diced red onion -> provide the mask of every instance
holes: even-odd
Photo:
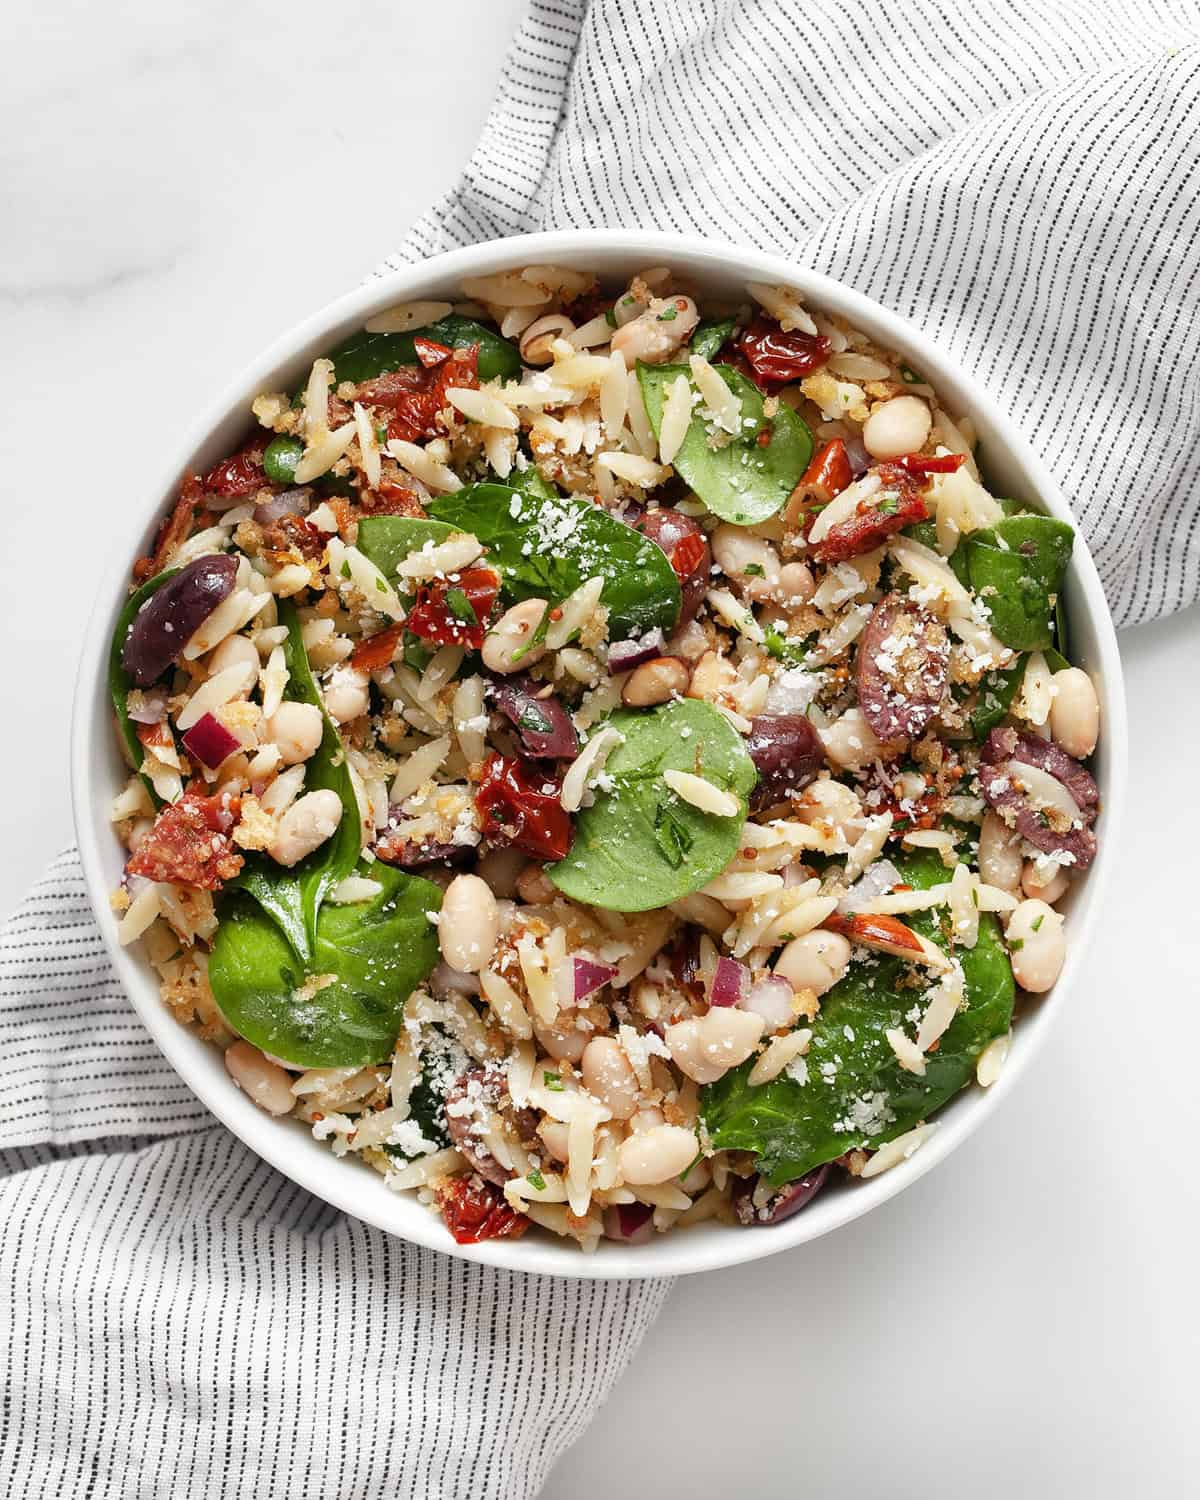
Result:
[[[278,520],[285,515],[306,515],[310,509],[312,502],[312,490],[307,488],[293,488],[276,495],[255,507],[252,518],[260,525],[268,525]]]
[[[241,749],[240,741],[212,713],[205,713],[183,736],[183,744],[187,751],[209,769],[215,769],[232,754]]]
[[[867,904],[902,883],[902,875],[889,860],[880,860],[871,864],[838,904],[838,912],[858,912]]]
[[[579,956],[573,956],[573,995],[575,1003],[579,1003],[611,981],[618,971],[616,966],[598,962]]]
[[[735,960],[721,956],[717,961],[709,991],[709,1005],[715,1007],[729,1007],[741,1004],[749,992],[751,977],[749,969]]]
[[[847,458],[853,479],[857,479],[867,471],[871,464],[871,459],[859,437],[852,434],[847,436],[844,440]]]
[[[481,988],[481,983],[478,975],[455,970],[442,960],[435,966],[430,976],[430,983],[435,994],[442,995],[451,993],[466,995],[479,995]]]
[[[613,1205],[605,1209],[603,1216],[605,1238],[629,1244],[642,1244],[648,1242],[653,1234],[653,1209],[648,1205],[636,1203]]]
[[[609,646],[608,665],[611,673],[616,674],[630,670],[662,655],[665,645],[665,639],[661,628],[653,627],[641,637],[617,642]]]
[[[133,722],[146,725],[161,723],[166,718],[167,700],[165,691],[159,689],[145,690],[141,696],[141,704],[137,708],[127,707],[128,718]]]
[[[791,1024],[795,1017],[795,993],[791,984],[780,976],[761,980],[752,985],[746,996],[739,1007],[763,1017],[769,1032]]]

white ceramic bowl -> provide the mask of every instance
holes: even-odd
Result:
[[[1114,631],[1097,574],[1083,539],[1077,535],[1068,581],[1067,606],[1073,657],[1092,675],[1101,695],[1102,737],[1095,768],[1103,800],[1099,857],[1069,899],[1069,958],[1055,990],[1036,1005],[1025,1005],[1004,1073],[988,1092],[971,1085],[939,1113],[940,1129],[908,1162],[868,1182],[829,1188],[803,1212],[778,1226],[754,1229],[707,1224],[661,1236],[642,1248],[605,1243],[591,1256],[541,1233],[465,1247],[456,1246],[440,1221],[410,1195],[395,1193],[366,1165],[336,1158],[299,1123],[269,1118],[232,1084],[218,1052],[178,1025],[161,1003],[154,975],[137,950],[120,949],[107,897],[122,872],[122,853],[108,823],[109,804],[127,775],[112,727],[105,678],[108,645],[132,561],[145,550],[185,468],[204,470],[233,448],[250,426],[250,401],[259,391],[294,387],[315,358],[387,305],[419,297],[456,297],[462,278],[530,264],[555,263],[617,277],[667,262],[710,290],[740,290],[747,281],[792,283],[816,307],[838,313],[925,372],[953,414],[969,414],[979,435],[987,478],[994,492],[1022,499],[1075,524],[1060,490],[1005,413],[919,329],[846,286],[778,258],[713,242],[640,232],[559,232],[499,241],[452,252],[372,281],[297,324],[239,375],[181,439],[171,467],[119,525],[109,568],[88,628],[74,704],[72,778],[78,843],[93,904],[114,965],[137,1011],[171,1063],[214,1115],[273,1165],[322,1199],[391,1233],[460,1257],[497,1266],[576,1277],[633,1277],[698,1272],[751,1260],[802,1244],[858,1217],[909,1185],[956,1149],[1009,1095],[1072,990],[1115,853],[1127,760],[1125,705]]]

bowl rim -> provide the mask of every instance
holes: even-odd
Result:
[[[618,229],[554,231],[494,240],[453,250],[377,276],[298,321],[247,363],[188,427],[144,508],[140,503],[117,526],[113,554],[99,581],[77,670],[71,725],[71,789],[77,840],[85,881],[110,960],[127,996],[170,1064],[210,1112],[267,1162],[322,1200],[381,1229],[461,1259],[510,1270],[580,1279],[624,1279],[688,1274],[746,1263],[790,1249],[848,1224],[895,1196],[936,1166],[992,1116],[1045,1043],[1051,1024],[1066,1006],[1108,883],[1122,819],[1128,750],[1124,688],[1114,627],[1086,540],[1057,484],[1012,420],[990,395],[919,327],[864,294],[793,260],[717,240],[657,232]],[[386,1192],[396,1212],[384,1212],[377,1194],[365,1194],[359,1174],[291,1122],[264,1117],[223,1071],[191,1067],[198,1047],[214,1051],[171,1017],[136,950],[120,948],[107,898],[110,882],[95,818],[97,800],[107,810],[113,789],[104,782],[107,744],[105,671],[109,639],[133,558],[176,488],[181,474],[221,425],[248,411],[248,401],[306,348],[396,302],[430,295],[433,286],[519,266],[558,261],[585,263],[589,254],[624,263],[627,272],[658,263],[680,262],[720,279],[792,284],[816,307],[843,315],[928,371],[931,385],[988,427],[1047,512],[1074,525],[1076,537],[1070,573],[1071,609],[1080,608],[1095,635],[1096,661],[1089,664],[1102,696],[1104,841],[1087,877],[1082,913],[1074,918],[1066,965],[1054,989],[1014,1029],[1017,1040],[999,1080],[985,1091],[968,1086],[938,1113],[939,1127],[911,1159],[867,1182],[818,1200],[805,1212],[763,1233],[716,1225],[657,1238],[647,1246],[605,1245],[593,1256],[545,1236],[461,1246],[453,1243],[440,1220],[410,1195]]]

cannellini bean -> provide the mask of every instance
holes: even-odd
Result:
[[[712,1008],[705,1016],[679,1022],[667,1028],[664,1039],[674,1062],[686,1075],[701,1084],[712,1083],[749,1057],[764,1031],[765,1022],[760,1015],[731,1007]]]
[[[1020,851],[1020,834],[1010,828],[993,812],[989,811],[985,816],[980,830],[978,856],[979,871],[986,883],[1006,892],[1015,893],[1022,884],[1022,857]]]
[[[690,337],[700,317],[694,302],[690,297],[678,296],[664,299],[655,299],[644,312],[615,331],[611,340],[611,348],[620,353],[628,368],[634,369],[638,361],[655,364],[667,362]]]
[[[1057,868],[1049,880],[1043,882],[1035,860],[1025,862],[1020,878],[1020,887],[1025,896],[1039,899],[1052,906],[1065,894],[1070,882],[1068,874],[1061,867]]]
[[[881,755],[882,746],[866,721],[860,709],[852,708],[819,733],[829,760],[841,769],[859,770],[871,764]]]
[[[546,600],[531,598],[514,605],[503,614],[485,637],[481,653],[484,664],[490,671],[507,674],[526,669],[542,657],[546,648],[540,644],[531,648],[527,645],[537,629],[548,606]],[[518,652],[523,653],[515,660]]]
[[[624,1181],[631,1184],[648,1186],[667,1182],[685,1170],[698,1153],[699,1148],[696,1136],[690,1131],[680,1126],[662,1124],[629,1136],[621,1144],[618,1155],[620,1172]]]
[[[550,1156],[559,1162],[564,1163],[568,1160],[568,1126],[564,1123],[552,1120],[544,1116],[536,1127],[537,1133],[542,1140]]]
[[[477,973],[486,967],[491,958],[499,933],[499,918],[496,899],[485,881],[472,873],[455,876],[450,883],[443,898],[438,928],[439,943],[443,957],[452,968],[463,973]]]
[[[305,761],[315,753],[323,738],[324,722],[320,709],[314,704],[298,702],[283,702],[265,725],[265,738],[278,748],[284,765],[294,765]]]
[[[1070,667],[1055,673],[1052,678],[1055,694],[1050,716],[1051,736],[1069,754],[1076,758],[1085,758],[1093,752],[1097,743],[1099,727],[1099,705],[1096,690],[1089,676],[1078,667]]]
[[[732,664],[725,658],[710,650],[706,650],[693,668],[687,692],[688,697],[713,701],[736,682],[737,674]]]
[[[600,1035],[590,1041],[582,1054],[581,1069],[584,1085],[588,1092],[608,1109],[615,1119],[629,1119],[637,1109],[638,1089],[636,1077],[624,1051],[615,1039]]]
[[[323,691],[323,699],[327,713],[337,724],[345,724],[365,713],[369,705],[369,679],[366,674],[352,667],[338,667],[332,674]]]
[[[796,991],[810,990],[817,996],[824,994],[841,979],[850,963],[852,945],[840,934],[818,929],[793,939],[784,948],[776,962],[774,972],[787,980]]]
[[[862,804],[854,790],[830,778],[822,778],[811,784],[804,792],[796,811],[797,819],[811,826],[824,825],[845,837],[858,832],[851,826],[864,815]]]
[[[1042,899],[1027,899],[1019,904],[1009,918],[1006,933],[1014,978],[1020,987],[1032,993],[1042,993],[1051,988],[1061,972],[1066,953],[1064,919]]]
[[[777,596],[785,607],[792,607],[805,603],[812,598],[816,588],[815,581],[811,571],[805,563],[791,562],[781,566],[777,583]]]
[[[274,835],[268,847],[268,853],[278,863],[290,867],[322,844],[338,829],[343,813],[342,801],[332,789],[320,789],[305,794],[292,804],[280,818]]]
[[[534,1036],[548,1055],[557,1061],[568,1061],[575,1065],[580,1062],[590,1039],[591,1032],[582,1029],[570,1020],[547,1025],[539,1024],[534,1027]]]
[[[247,637],[240,635],[231,635],[221,642],[209,656],[207,664],[210,677],[233,666],[248,666],[252,668],[256,679],[260,668],[259,654],[256,647]],[[252,683],[238,696],[243,697],[248,696]]]
[[[932,416],[928,405],[918,397],[905,395],[892,398],[874,409],[863,426],[862,435],[863,446],[872,457],[878,459],[894,458],[904,454],[919,452],[928,437],[932,424]]]
[[[687,666],[677,657],[662,656],[644,663],[630,673],[622,689],[622,701],[626,706],[641,707],[663,703],[686,692],[691,677]]]
[[[297,1102],[291,1088],[291,1079],[283,1068],[268,1060],[260,1050],[243,1040],[235,1041],[224,1053],[225,1067],[236,1084],[261,1108],[274,1115],[286,1115]]]
[[[565,313],[552,313],[537,319],[528,326],[521,335],[519,345],[521,357],[525,364],[537,366],[550,364],[553,356],[551,346],[556,338],[567,338],[576,330],[573,322]]]
[[[713,556],[726,575],[737,583],[751,599],[767,600],[777,592],[782,567],[777,551],[769,542],[736,526],[727,524],[718,527],[711,537]]]

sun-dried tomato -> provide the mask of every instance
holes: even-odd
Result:
[[[565,857],[571,845],[572,829],[570,817],[560,804],[561,782],[556,776],[517,758],[505,757],[493,752],[487,760],[475,798],[484,834],[493,844],[514,846],[538,859],[556,861]]]
[[[263,550],[269,561],[279,565],[299,559],[313,560],[321,556],[325,549],[326,541],[325,535],[304,517],[288,513],[267,525],[263,532]]]
[[[900,456],[890,461],[915,475],[955,473],[966,462],[967,454],[949,454],[929,456],[914,453]]]
[[[864,500],[856,513],[834,524],[823,538],[812,547],[812,556],[821,563],[837,563],[873,550],[890,536],[910,525],[926,520],[928,513],[923,493],[928,483],[927,477],[912,474],[902,465],[892,462],[878,464],[876,471],[882,483],[881,490]]]
[[[361,641],[355,647],[351,657],[351,665],[356,669],[366,672],[380,670],[390,664],[405,628],[403,624],[397,623]]]
[[[263,463],[263,455],[273,435],[264,433],[255,437],[234,454],[219,463],[204,477],[203,485],[205,492],[227,499],[242,498],[254,493],[268,484]]]
[[[499,590],[500,576],[490,568],[478,567],[464,570],[451,578],[423,585],[406,620],[407,630],[422,639],[438,645],[455,644],[476,650],[482,647],[488,617],[495,603]]]
[[[245,860],[234,848],[230,836],[240,808],[239,799],[223,794],[208,796],[188,789],[178,801],[161,809],[154,825],[126,866],[127,871],[153,880],[214,891],[239,873]]]
[[[357,399],[363,404],[388,411],[387,438],[413,442],[436,437],[440,429],[436,417],[449,405],[445,392],[451,387],[478,388],[478,344],[453,350],[439,363],[428,369],[419,364],[389,372],[359,386]]]
[[[826,363],[831,353],[831,345],[828,339],[796,330],[785,332],[778,323],[760,315],[735,339],[734,348],[745,360],[750,377],[763,392],[773,393],[789,383],[803,378]]]
[[[416,491],[406,485],[388,480],[382,480],[375,489],[362,488],[359,499],[361,511],[365,515],[397,515],[423,519],[426,512]]]
[[[788,525],[795,526],[802,521],[812,506],[828,504],[834,497],[849,486],[852,475],[844,441],[838,437],[825,443],[817,449],[789,498],[785,510],[785,519]]]
[[[698,532],[683,536],[671,549],[668,555],[672,568],[678,578],[683,579],[688,578],[703,560],[708,550],[704,535]]]
[[[473,1173],[452,1178],[441,1185],[438,1194],[442,1216],[455,1241],[460,1244],[471,1244],[494,1238],[518,1239],[529,1227],[530,1219],[510,1208],[501,1189]]]
[[[452,356],[453,351],[451,347],[420,336],[414,336],[413,342],[416,355],[420,364],[427,369],[437,366]]]
[[[143,582],[163,571],[171,554],[190,534],[196,521],[197,508],[204,502],[204,491],[202,482],[196,474],[187,474],[182,483],[180,496],[171,512],[160,524],[156,537],[153,554],[137,559],[133,568],[133,577],[139,582]]]

